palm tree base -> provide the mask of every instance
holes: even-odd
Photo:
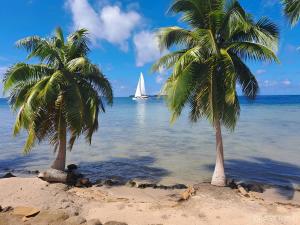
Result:
[[[226,178],[223,176],[213,176],[211,183],[211,185],[221,187],[225,187],[226,185]]]

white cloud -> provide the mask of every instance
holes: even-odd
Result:
[[[264,80],[260,82],[261,86],[267,88],[275,87],[290,86],[292,85],[292,83],[289,79],[286,79],[282,80]]]
[[[275,80],[266,80],[262,81],[262,86],[265,87],[273,87],[277,85],[279,83]]]
[[[154,32],[146,31],[142,31],[134,36],[134,43],[136,51],[136,66],[141,67],[148,63],[154,62],[155,60],[159,59],[162,55],[166,53],[167,52],[161,53],[159,46],[158,38],[156,36]]]
[[[256,71],[256,75],[261,75],[266,73],[267,71],[263,69],[259,69]]]
[[[287,79],[283,80],[282,83],[283,85],[287,86],[291,85],[291,81]]]
[[[73,26],[74,29],[83,28],[87,28],[91,34],[92,40],[95,44],[98,40],[105,40],[111,43],[119,46],[122,50],[127,51],[128,49],[128,41],[132,34],[134,30],[141,22],[141,15],[132,9],[126,12],[121,9],[119,5],[104,5],[101,9],[97,11],[91,6],[87,0],[67,0],[67,8],[72,12]]]

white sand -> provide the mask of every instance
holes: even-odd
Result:
[[[299,193],[295,194],[293,199],[289,200],[278,198],[274,195],[274,191],[267,191],[266,195],[256,194],[251,194],[250,198],[242,197],[235,191],[228,188],[218,188],[207,185],[200,185],[199,189],[196,194],[190,200],[178,203],[177,200],[181,191],[175,190],[137,189],[123,186],[110,188],[102,187],[94,187],[86,189],[74,188],[67,190],[65,185],[59,184],[49,184],[36,178],[11,178],[7,179],[0,179],[0,204],[2,207],[9,206],[33,206],[45,211],[50,210],[61,210],[65,211],[72,216],[78,213],[87,220],[95,218],[99,219],[103,223],[113,220],[125,222],[131,225],[151,225],[155,224],[172,225],[242,225],[300,225],[300,208],[293,204],[300,204]],[[275,202],[282,202],[283,204]]]

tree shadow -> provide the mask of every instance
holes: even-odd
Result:
[[[4,173],[10,172],[18,174],[27,174],[32,171],[29,170],[30,167],[32,167],[32,163],[41,161],[45,160],[49,160],[49,157],[45,155],[36,153],[36,154],[25,155],[19,154],[9,157],[11,158],[0,159],[0,177],[2,176],[1,174],[6,174]]]
[[[93,182],[98,180],[111,179],[116,179],[124,183],[134,179],[145,180],[152,182],[159,182],[164,177],[170,174],[170,172],[163,168],[156,167],[150,166],[157,160],[153,157],[149,156],[139,156],[131,158],[120,158],[116,157],[109,159],[111,160],[96,162],[85,162],[79,164],[79,171],[86,176]]]
[[[293,199],[296,190],[294,186],[300,185],[300,166],[289,163],[283,162],[261,157],[254,157],[249,160],[240,160],[236,159],[226,160],[225,165],[227,175],[235,180],[244,182],[257,183],[274,187],[279,194],[284,197],[288,199]],[[212,164],[204,166],[209,170],[213,171],[215,165]]]

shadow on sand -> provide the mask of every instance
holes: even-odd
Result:
[[[0,159],[0,176],[6,173],[7,172],[12,172],[18,174],[27,174],[31,171],[27,169],[35,162],[44,161],[48,161],[49,159],[49,157],[42,154],[37,154],[39,153],[35,154],[26,155],[19,154],[9,158],[4,159]]]
[[[107,179],[116,179],[125,182],[135,179],[146,180],[152,182],[158,182],[164,177],[171,173],[166,169],[152,166],[156,159],[150,156],[138,156],[131,158],[112,158],[106,161],[94,162],[80,163],[79,165],[80,171],[92,181]]]
[[[272,160],[272,159],[258,157],[254,157],[250,160],[237,160],[239,159],[226,160],[225,164],[227,176],[238,181],[257,183],[268,185],[275,187],[278,193],[282,196],[288,199],[292,199],[295,193],[295,185],[298,186],[300,185],[300,166],[284,162]],[[214,165],[210,164],[205,166],[209,170],[213,171]]]

